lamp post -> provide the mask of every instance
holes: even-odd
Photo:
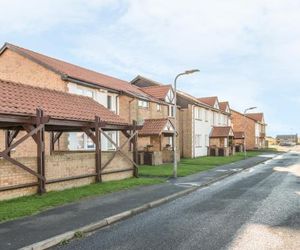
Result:
[[[244,110],[244,156],[245,160],[247,157],[246,142],[246,130],[247,124],[246,115],[247,111],[252,110],[258,108],[256,107],[250,107]]]
[[[176,142],[177,124],[176,126],[177,120],[177,80],[180,76],[195,73],[201,71],[198,69],[194,69],[190,70],[186,70],[185,72],[180,73],[175,77],[174,82],[174,97],[173,102],[174,102],[173,106],[174,112],[174,120],[175,118],[174,126],[173,145],[174,152],[173,167],[173,177],[176,178],[177,178],[177,147]]]

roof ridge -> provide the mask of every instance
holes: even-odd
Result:
[[[117,80],[123,81],[123,82],[128,84],[130,83],[126,81],[116,77],[101,73],[95,70],[89,69],[85,67],[68,62],[62,59],[60,59],[37,52],[33,50],[28,49],[23,47],[6,42],[5,45],[7,45],[9,49],[10,45],[11,46],[19,50],[25,50],[24,53],[26,53],[26,51],[37,54],[41,56],[49,58],[53,60],[57,61],[70,65],[81,68],[82,69],[98,74],[100,74],[107,77],[113,78]],[[38,59],[34,59],[39,61],[41,61]],[[65,72],[61,72],[63,73],[67,75]],[[44,62],[42,62],[45,64],[48,64]]]
[[[163,84],[159,85],[151,86],[139,87],[142,89],[151,88],[155,88],[168,87],[172,87],[172,85],[170,84]]]
[[[147,121],[152,120],[169,120],[169,118],[148,118],[143,120],[146,120],[144,121],[149,120]]]

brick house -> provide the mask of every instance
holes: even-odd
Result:
[[[194,157],[205,156],[211,153],[209,149],[214,148],[214,153],[211,155],[219,155],[217,150],[221,147],[220,154],[229,155],[229,148],[232,135],[232,131],[227,129],[231,125],[229,104],[225,102],[220,105],[217,97],[196,98],[188,94],[178,90],[177,95],[178,105],[180,106],[181,122],[181,127],[182,139],[181,143],[182,155],[184,157]],[[224,128],[222,135],[217,132],[220,127]],[[225,136],[224,132],[228,132]]]
[[[244,132],[245,139],[246,141],[246,149],[265,148],[266,144],[266,127],[267,125],[264,120],[264,116],[263,113],[249,113],[245,115],[235,110],[231,109],[232,117],[232,124],[234,131],[239,132]]]
[[[164,114],[167,112],[168,108],[165,103],[149,95],[136,86],[132,85],[125,81],[93,71],[53,58],[7,43],[0,49],[0,79],[9,80],[26,84],[90,97],[123,118],[130,124],[133,120],[139,120],[145,118],[151,118],[162,117],[159,113]],[[70,133],[61,138],[58,145],[60,150],[93,150],[95,146],[91,140],[83,133]],[[109,135],[119,146],[125,139],[119,132],[111,131]],[[105,151],[116,150],[107,138],[102,137],[102,149]],[[14,153],[24,156],[24,151],[26,156],[35,155],[30,146]],[[2,140],[4,134],[0,135],[0,148],[3,147]],[[156,110],[160,107],[159,111]]]
[[[139,139],[143,141],[142,145],[149,145],[145,150],[145,158],[147,165],[149,162],[147,159],[151,158],[151,162],[156,165],[166,162],[172,162],[173,158],[174,132],[174,93],[173,89],[171,85],[163,85],[154,81],[139,75],[132,80],[131,84],[139,88],[144,92],[149,95],[161,101],[164,105],[157,104],[154,110],[151,115],[144,114],[141,123],[144,123],[144,128],[140,131],[139,135]],[[176,135],[177,143],[179,143],[179,134]],[[180,156],[179,151],[177,156]],[[177,125],[178,127],[178,120]]]

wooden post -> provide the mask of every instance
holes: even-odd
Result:
[[[132,141],[133,141],[133,160],[137,165],[138,163],[138,140],[137,127],[137,123],[134,119],[133,122],[133,133],[135,133],[135,134]],[[138,169],[135,165],[134,168],[133,176],[138,177]]]
[[[45,128],[43,127],[37,131],[37,170],[38,174],[45,178],[45,137],[44,139]],[[37,109],[36,112],[36,125],[37,127],[41,125],[43,122],[43,110],[39,109]],[[42,179],[38,179],[38,193],[41,194],[42,194],[46,192],[45,187],[45,180]]]
[[[5,130],[5,149],[7,149],[10,145],[10,130]],[[10,150],[7,154],[9,156],[11,156]]]
[[[100,122],[100,118],[96,116],[95,119],[95,139],[96,161],[96,182],[102,182],[102,178],[101,171],[102,173],[101,164],[101,139]]]
[[[54,151],[55,147],[54,138],[54,133],[55,132],[51,131],[50,136],[50,155],[52,155]]]

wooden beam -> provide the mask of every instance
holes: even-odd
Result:
[[[109,165],[114,158],[118,152],[122,154],[124,156],[131,161],[131,159],[125,154],[121,151],[128,142],[132,140],[131,139],[136,135],[134,134],[132,134],[120,147],[116,147],[118,146],[112,141],[111,142],[115,145],[116,149],[112,156],[110,158],[105,164],[102,169],[103,170]],[[103,133],[105,137],[111,140],[110,136],[109,138],[105,133]]]
[[[40,125],[32,130],[24,136],[14,143],[12,144],[7,148],[1,153],[6,154],[10,151],[15,148],[20,144],[26,140],[31,137],[39,131],[44,125],[40,124],[42,125]]]
[[[55,145],[56,141],[58,141],[61,136],[63,132],[62,131],[54,133],[56,132],[52,131],[50,134],[50,154],[52,155],[55,150]]]
[[[95,161],[96,167],[96,182],[102,182],[102,178],[101,173],[102,172],[101,165],[101,139],[100,122],[101,122],[100,118],[96,116],[95,119],[95,146],[96,152],[95,157],[96,157]]]
[[[35,176],[40,180],[45,180],[45,178],[41,175],[38,173],[37,173],[23,164],[12,158],[2,152],[0,152],[0,156],[4,158],[4,159],[21,168],[26,171]]]
[[[133,131],[134,137],[132,141],[133,141],[133,154],[134,170],[133,175],[136,177],[138,177],[138,136],[137,123],[134,119],[133,122]]]
[[[37,172],[44,178],[38,180],[39,185],[38,186],[38,194],[42,194],[46,192],[45,185],[45,136],[44,123],[42,123],[46,120],[43,118],[43,110],[37,108],[36,113],[36,122],[37,120],[36,126],[39,127],[40,125],[44,125],[38,131],[36,136],[37,144]]]

